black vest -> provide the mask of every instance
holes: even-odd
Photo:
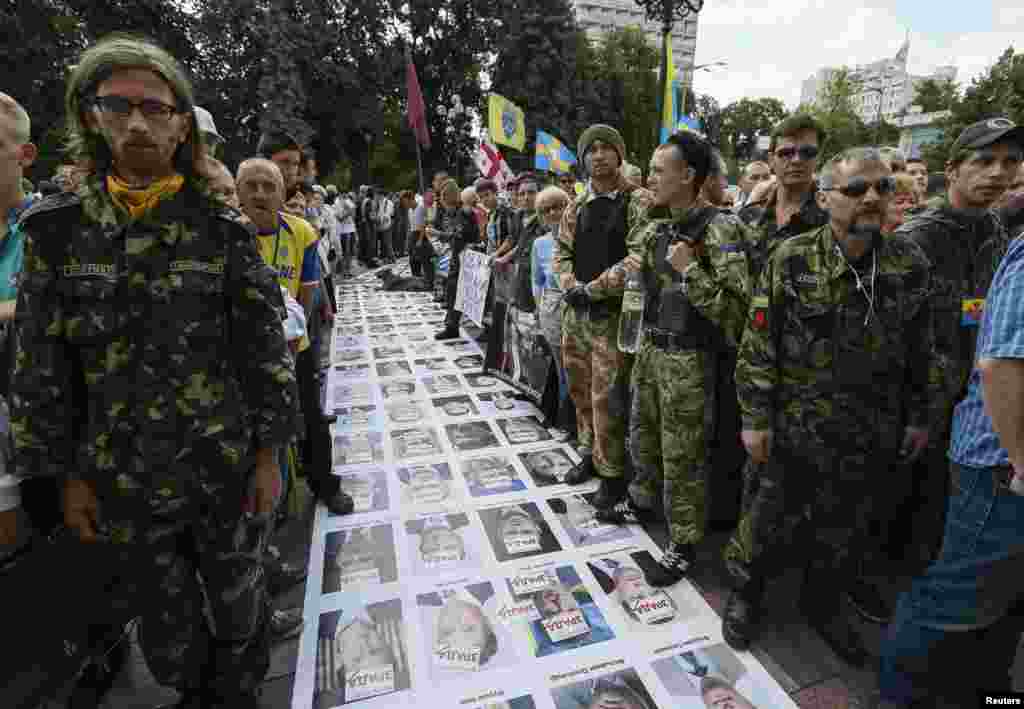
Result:
[[[621,192],[613,199],[601,197],[590,202],[579,208],[575,241],[574,275],[577,281],[587,284],[611,266],[623,260],[626,256],[627,216],[630,197],[628,193]]]
[[[719,213],[717,209],[709,207],[695,211],[686,221],[680,224],[663,223],[659,224],[654,257],[655,271],[644,271],[644,283],[647,297],[643,320],[650,326],[676,334],[692,336],[701,340],[706,347],[713,347],[722,340],[718,328],[692,305],[687,296],[682,276],[666,259],[669,246],[684,239],[697,243],[702,243],[708,224]],[[671,285],[663,287],[665,277],[670,281]]]

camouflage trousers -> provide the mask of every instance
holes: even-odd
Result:
[[[697,543],[704,537],[707,510],[706,505],[705,384],[704,352],[695,351],[669,352],[645,343],[636,357],[632,373],[632,406],[629,426],[631,454],[636,475],[630,486],[630,494],[635,504],[644,509],[651,509],[656,505],[659,487],[663,489],[662,500],[671,540],[683,544]]]
[[[586,316],[579,316],[573,308],[567,306],[563,315],[562,342],[562,357],[567,376],[570,395],[576,408],[577,422],[577,434],[580,448],[592,450],[595,468],[600,476],[610,478],[624,477],[626,453],[626,427],[628,392],[632,356],[620,352],[617,347],[619,315],[616,311],[608,318],[591,320]]]
[[[895,462],[895,457],[882,451],[865,454],[831,454],[827,447],[808,441],[774,443],[768,464],[755,465],[748,461],[744,471],[745,483],[743,512],[737,528],[722,553],[734,582],[741,586],[753,579],[761,581],[784,570],[796,559],[826,570],[836,579],[850,578],[859,574],[862,562],[876,553],[885,541],[881,535],[895,503],[887,490],[889,475],[910,475],[910,469]]]
[[[262,559],[271,522],[248,518],[242,511],[243,481],[230,486],[184,485],[187,495],[152,504],[144,496],[99,496],[101,513],[118,552],[119,566],[126,570],[110,602],[132,609],[139,620],[139,643],[150,671],[161,684],[181,690],[203,690],[225,699],[257,688],[269,668],[269,601]]]

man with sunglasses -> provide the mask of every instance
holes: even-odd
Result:
[[[908,219],[896,233],[911,239],[921,247],[933,265],[932,325],[935,338],[935,357],[932,370],[933,384],[940,393],[931,419],[932,446],[913,472],[913,489],[908,491],[900,528],[894,528],[889,553],[900,556],[912,549],[911,561],[928,563],[939,550],[949,488],[949,472],[946,458],[953,409],[964,396],[975,357],[976,338],[986,295],[995,271],[1008,248],[1009,237],[993,208],[1011,184],[1022,162],[1024,130],[1005,118],[994,118],[972,124],[964,129],[953,145],[944,171],[949,185],[946,194],[932,200]]]
[[[861,667],[868,657],[861,638],[842,614],[841,596],[857,588],[861,559],[875,551],[874,525],[887,517],[891,477],[908,475],[905,465],[922,454],[928,442],[931,293],[928,262],[921,249],[907,239],[883,238],[881,229],[894,182],[877,149],[855,147],[839,155],[823,168],[816,200],[831,217],[827,225],[785,241],[771,256],[753,293],[749,320],[739,353],[736,381],[743,421],[742,441],[754,464],[761,466],[755,498],[726,550],[726,560],[737,583],[723,614],[723,636],[731,646],[745,650],[756,632],[767,577],[780,571],[794,554],[793,539],[805,540],[801,555],[807,563],[799,604],[809,623],[844,661]]]
[[[72,153],[77,163],[91,166],[78,192],[39,202],[20,218],[25,237],[24,266],[16,311],[14,367],[11,380],[15,473],[56,477],[63,489],[64,522],[80,543],[100,545],[116,562],[119,579],[109,594],[110,607],[143,618],[139,642],[153,676],[187,695],[185,706],[255,708],[257,689],[269,665],[267,592],[262,557],[282,479],[275,452],[292,437],[297,408],[296,384],[281,322],[284,305],[279,288],[240,217],[208,192],[197,168],[200,158],[192,89],[182,66],[164,50],[146,40],[111,35],[85,51],[68,78],[65,110]],[[203,598],[207,600],[211,623],[204,617]]]
[[[820,144],[825,140],[825,131],[815,119],[806,114],[798,114],[781,121],[772,132],[768,159],[776,183],[758,200],[747,204],[738,214],[741,220],[755,229],[750,251],[751,272],[755,280],[777,246],[790,237],[823,226],[829,219],[816,201],[814,174]]]

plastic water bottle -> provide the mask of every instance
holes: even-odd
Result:
[[[641,278],[639,273],[629,273],[625,286],[618,338],[618,348],[622,353],[635,354],[639,349],[646,295]]]

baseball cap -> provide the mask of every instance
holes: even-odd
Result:
[[[220,135],[217,129],[211,113],[202,107],[196,106],[193,109],[197,122],[199,130],[212,136],[216,142],[225,142],[224,137]]]
[[[963,151],[972,150],[985,147],[999,141],[1008,140],[1024,146],[1024,127],[1020,127],[1005,117],[996,117],[973,123],[965,128],[952,146],[952,154],[955,155]]]

